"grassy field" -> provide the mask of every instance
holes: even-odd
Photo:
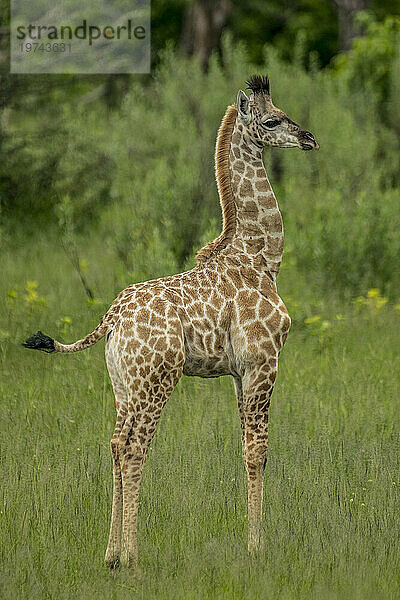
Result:
[[[251,560],[246,553],[246,498],[244,470],[241,457],[239,423],[232,386],[228,378],[211,381],[183,378],[165,409],[147,461],[141,492],[139,539],[141,578],[122,572],[111,576],[103,565],[110,516],[112,484],[109,443],[114,423],[114,402],[103,356],[103,344],[74,356],[48,356],[21,349],[20,340],[39,327],[49,334],[73,340],[88,332],[101,312],[100,304],[87,307],[79,282],[62,254],[40,244],[35,250],[4,254],[1,288],[0,354],[1,364],[1,430],[0,597],[5,600],[46,598],[123,599],[308,599],[398,599],[400,595],[400,555],[399,551],[400,499],[399,311],[390,303],[381,302],[375,291],[355,305],[320,304],[305,324],[300,309],[280,361],[280,371],[273,396],[264,511],[267,544],[264,555]],[[112,268],[103,274],[100,265],[92,264],[91,277],[113,298]]]

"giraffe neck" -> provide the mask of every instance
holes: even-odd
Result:
[[[282,258],[284,240],[282,219],[276,199],[268,179],[262,157],[262,148],[255,145],[245,132],[241,123],[236,119],[233,130],[229,152],[229,168],[232,192],[236,209],[236,226],[231,245],[234,250],[244,252],[251,260],[255,267],[268,269],[274,277],[278,274]]]
[[[275,279],[280,267],[283,248],[283,229],[282,220],[275,196],[269,183],[262,159],[262,149],[256,146],[251,140],[247,138],[242,126],[238,121],[236,104],[228,107],[218,132],[215,158],[216,176],[223,218],[223,229],[219,237],[209,243],[197,253],[196,258],[199,265],[218,255],[222,251],[228,254],[232,251],[237,259],[239,254],[245,255],[247,265],[249,260],[257,270],[268,270]]]

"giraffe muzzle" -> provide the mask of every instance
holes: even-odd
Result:
[[[314,149],[319,149],[319,145],[312,133],[307,131],[302,131],[299,136],[299,138],[301,149],[306,151]]]

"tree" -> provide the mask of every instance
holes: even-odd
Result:
[[[360,29],[357,25],[354,19],[355,14],[360,11],[369,8],[370,0],[332,0],[338,14],[339,41],[339,49],[345,51],[350,49],[354,38],[360,33]]]
[[[189,5],[186,15],[182,35],[182,46],[186,54],[190,55],[196,55],[200,62],[203,71],[207,73],[210,55],[213,51],[218,50],[222,31],[227,22],[232,10],[232,4],[230,0],[196,0],[193,4]]]

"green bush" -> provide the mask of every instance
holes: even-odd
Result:
[[[398,283],[398,275],[393,266],[399,247],[398,239],[399,221],[396,210],[399,194],[390,184],[395,178],[397,142],[394,132],[380,121],[377,135],[377,117],[369,88],[354,93],[338,76],[329,71],[306,72],[297,65],[284,64],[270,49],[265,56],[266,67],[271,75],[273,98],[292,118],[315,133],[321,145],[320,152],[307,154],[294,150],[275,150],[283,168],[280,182],[274,182],[270,151],[265,151],[265,159],[284,214],[288,244],[294,258],[292,271],[304,273],[305,277],[328,289],[354,292],[376,286],[390,292]],[[150,256],[163,256],[162,265],[169,272],[184,266],[203,241],[205,232],[211,237],[219,230],[220,212],[213,171],[213,150],[218,127],[226,106],[234,101],[237,89],[244,87],[244,78],[253,70],[242,48],[235,48],[225,39],[222,69],[215,59],[207,76],[203,75],[196,64],[169,52],[163,57],[153,85],[145,90],[136,85],[129,92],[121,114],[114,116],[112,143],[108,145],[110,155],[117,166],[111,190],[116,200],[103,217],[101,228],[106,233],[110,223],[121,222],[120,232],[113,230],[113,241],[124,244],[126,254],[143,265],[138,271],[142,276],[152,276],[159,273]],[[363,106],[363,117],[361,121],[357,113]]]
[[[245,48],[225,38],[221,57],[213,57],[208,74],[203,74],[196,61],[185,58],[170,49],[161,57],[156,73],[148,84],[133,80],[121,108],[108,112],[99,101],[77,103],[59,102],[59,111],[52,109],[57,127],[35,151],[28,139],[22,151],[11,153],[11,161],[18,172],[18,155],[31,178],[14,193],[26,193],[28,206],[35,203],[35,193],[46,200],[47,226],[56,228],[59,219],[53,209],[66,194],[70,199],[75,230],[90,228],[113,255],[120,266],[117,281],[140,280],[191,267],[196,249],[219,233],[221,217],[214,175],[214,150],[216,134],[227,105],[235,101],[237,91],[251,72],[260,70],[249,64]],[[315,134],[321,146],[320,152],[303,153],[298,150],[265,150],[265,161],[284,216],[289,260],[284,268],[282,283],[301,274],[315,289],[352,294],[364,292],[371,287],[379,287],[385,293],[394,294],[399,284],[399,270],[395,268],[399,250],[398,179],[399,123],[397,114],[379,109],[384,88],[392,99],[399,83],[399,55],[386,43],[397,35],[397,22],[393,19],[378,25],[370,23],[366,37],[356,41],[353,49],[330,70],[304,69],[300,49],[295,64],[285,63],[270,47],[265,49],[264,70],[270,73],[273,99],[290,117]],[[32,140],[38,139],[38,129],[44,126],[45,114],[30,115],[19,121],[16,114],[12,120],[8,140],[21,138],[28,125]],[[38,172],[48,174],[45,187],[41,187]],[[48,164],[50,155],[54,158],[52,170]],[[379,69],[374,69],[373,56]]]

